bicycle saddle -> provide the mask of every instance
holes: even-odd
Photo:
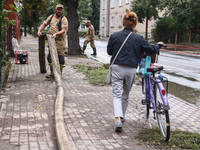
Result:
[[[147,72],[150,72],[155,73],[155,72],[163,70],[163,66],[160,66],[156,65],[154,66],[155,65],[151,66],[147,68]]]

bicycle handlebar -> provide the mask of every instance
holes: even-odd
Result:
[[[157,44],[162,48],[163,47],[167,47],[167,45],[163,44]],[[158,56],[160,54],[160,50],[157,54]]]
[[[167,45],[163,44],[157,44],[161,46],[161,49],[163,47],[167,47]]]

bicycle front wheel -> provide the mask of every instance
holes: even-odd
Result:
[[[162,137],[166,140],[164,141],[168,141],[170,137],[170,125],[169,114],[168,110],[164,110],[163,105],[163,101],[159,91],[158,85],[156,83],[155,92],[155,98],[157,111],[156,114],[159,128],[161,132]]]

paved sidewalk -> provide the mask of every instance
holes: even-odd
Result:
[[[155,126],[157,124],[151,118],[147,123],[145,116],[145,106],[141,105],[141,100],[145,97],[141,93],[141,86],[134,85],[131,92],[130,99],[130,103],[127,112],[126,121],[123,126],[123,133],[114,133],[114,116],[112,102],[112,90],[111,86],[91,86],[85,76],[81,72],[77,72],[73,67],[74,64],[83,64],[93,66],[99,66],[102,64],[89,58],[82,58],[68,57],[66,60],[66,66],[63,71],[62,80],[65,93],[64,100],[64,116],[67,133],[73,150],[105,150],[110,149],[129,150],[154,149],[145,145],[140,141],[136,139],[137,134],[145,128],[149,128],[149,125]],[[29,64],[15,64],[13,58],[12,61],[13,65],[9,77],[7,85],[0,98],[0,144],[3,145],[0,149],[19,150],[57,150],[57,144],[55,131],[54,112],[54,105],[56,97],[56,86],[54,80],[45,78],[45,74],[40,74],[38,55],[38,39],[31,37],[29,34],[26,38],[22,36],[21,49],[29,51]],[[200,109],[194,105],[186,102],[172,95],[169,95],[169,103],[171,107],[170,114],[171,126],[172,130],[183,130],[200,133],[200,122],[199,124]]]

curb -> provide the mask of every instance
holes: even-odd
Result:
[[[189,55],[194,56],[200,56],[200,54],[191,53],[180,51],[174,51],[163,49],[159,49],[162,51],[174,53],[181,54]]]

